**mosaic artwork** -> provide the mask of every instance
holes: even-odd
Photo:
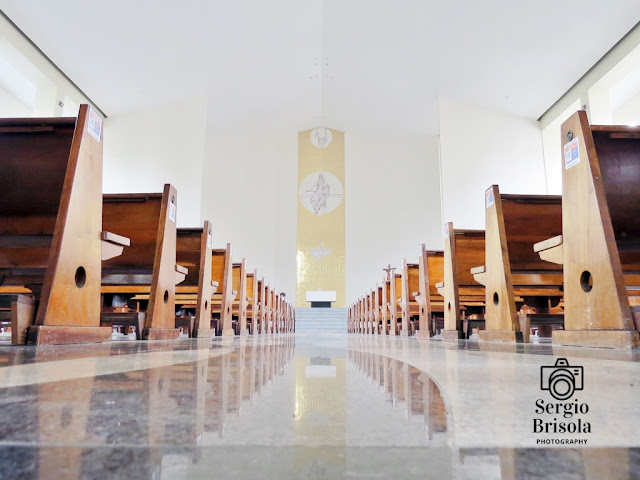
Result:
[[[344,293],[345,289],[344,268],[345,240],[344,179],[344,133],[323,127],[298,133],[298,198],[297,231],[297,307],[309,307],[306,298],[306,291],[336,291],[336,301],[332,307],[345,307]]]

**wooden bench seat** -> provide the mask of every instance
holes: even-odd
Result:
[[[237,317],[235,328],[236,333],[241,336],[247,336],[249,331],[247,328],[247,310],[250,299],[247,295],[247,274],[246,259],[243,258],[241,262],[233,264],[232,281],[234,291],[238,292],[233,304],[233,309],[232,314]]]
[[[382,326],[382,334],[396,336],[398,332],[398,320],[397,293],[396,289],[397,285],[395,267],[389,266],[384,270],[386,276],[383,280],[382,285],[383,292],[382,299],[382,308],[385,313],[384,317],[385,321]],[[364,325],[366,317],[365,312],[364,296],[361,300],[362,305],[360,309],[360,313],[361,323]]]
[[[419,327],[419,322],[420,306],[416,298],[419,294],[419,285],[420,277],[418,263],[408,263],[406,257],[403,261],[403,265],[400,283],[400,287],[397,291],[400,295],[398,302],[401,312],[401,323],[400,336],[406,336],[413,335]]]
[[[198,255],[201,267],[198,268],[198,286],[177,286],[176,306],[181,309],[195,310],[195,315],[193,335],[204,339],[214,334],[234,335],[232,316],[233,303],[238,293],[233,287],[233,268],[231,244],[228,243],[224,249],[212,248],[212,242],[210,238],[203,235],[199,238],[200,246],[195,254],[196,242],[193,238],[189,241],[187,237],[195,235],[184,230],[184,236],[183,256],[192,256],[191,263],[195,263],[195,256]],[[183,322],[191,324],[191,315],[187,315]],[[209,231],[210,223],[206,222],[202,232]],[[188,243],[192,244],[190,248],[186,247]],[[137,295],[136,299],[145,299]],[[196,233],[201,230],[195,229]]]
[[[212,281],[217,282],[220,287],[221,300],[220,305],[212,305],[212,314],[214,319],[212,324],[218,334],[226,336],[231,336],[235,335],[232,320],[232,310],[233,302],[238,293],[233,287],[233,270],[232,251],[231,244],[228,242],[225,249],[212,249]]]
[[[259,281],[258,288],[258,305],[259,311],[257,317],[258,322],[258,326],[257,333],[264,335],[267,333],[267,313],[268,293],[269,287],[263,276]]]
[[[188,269],[178,264],[176,251],[177,237],[176,221],[177,209],[177,193],[174,187],[166,184],[162,193],[144,194],[108,194],[103,196],[103,215],[102,220],[104,230],[121,232],[131,239],[131,245],[120,256],[107,260],[103,263],[102,284],[106,286],[147,286],[149,290],[149,299],[145,314],[143,331],[139,332],[140,318],[126,313],[119,314],[107,308],[101,317],[101,325],[125,324],[135,326],[138,338],[153,340],[178,338],[179,332],[175,325],[175,286],[184,280],[188,274]]]
[[[564,295],[565,331],[553,331],[553,342],[557,344],[605,347],[637,347],[640,343],[638,333],[640,318],[634,319],[632,308],[640,291],[640,178],[640,128],[624,126],[590,126],[585,111],[579,111],[564,122],[561,129],[563,169],[562,231],[541,240],[534,249],[542,259],[562,265],[564,273]]]
[[[486,329],[479,332],[481,340],[506,341],[523,341],[528,335],[523,336],[517,314],[524,303],[530,311],[548,316],[559,303],[563,295],[562,268],[556,264],[543,261],[532,248],[536,243],[562,233],[562,200],[561,196],[541,195],[508,195],[500,193],[498,186],[494,185],[486,191],[485,200],[486,223],[485,262],[484,269],[472,269],[474,279],[485,286],[486,318]],[[540,325],[539,332],[549,337],[551,332],[547,325]],[[533,325],[536,317],[529,313],[529,320]],[[522,303],[516,301],[518,297],[522,298]]]
[[[437,285],[444,281],[444,251],[428,250],[423,243],[419,248],[418,263],[418,289],[415,296],[416,301],[419,307],[418,314],[418,328],[417,335],[421,337],[428,338],[433,336],[444,327],[444,321],[443,317],[444,309],[443,300],[438,289]]]
[[[202,228],[181,228],[177,230],[177,259],[178,263],[185,266],[189,272],[185,279],[176,290],[175,300],[176,312],[176,327],[187,333],[189,337],[200,338],[208,338],[212,337],[211,321],[212,297],[217,289],[218,283],[211,280],[212,250],[213,239],[211,222],[205,221]]]
[[[402,272],[397,274],[391,265],[384,269],[385,275],[381,285],[377,285],[347,308],[347,328],[349,332],[407,336],[416,334],[428,337],[434,335],[436,328],[442,327],[444,308],[443,301],[435,285],[443,279],[443,252],[429,251],[422,244],[417,264],[410,263],[404,258]]]
[[[485,248],[485,232],[481,230],[469,230],[455,229],[452,222],[445,224],[444,231],[444,281],[439,288],[443,294],[445,307],[444,316],[444,327],[441,334],[444,339],[453,339],[468,338],[471,331],[469,324],[470,319],[474,321],[474,326],[484,328],[485,288],[483,284],[477,282],[472,273],[472,267],[484,262]]]
[[[258,314],[258,302],[259,282],[257,269],[247,274],[247,294],[246,294],[248,303],[247,306],[247,327],[249,334],[254,335],[259,331]]]
[[[0,286],[28,287],[37,301],[37,307],[21,313],[32,315],[35,311],[35,318],[20,319],[21,329],[29,325],[28,342],[35,344],[47,344],[110,341],[110,329],[99,326],[101,259],[117,255],[128,242],[126,238],[111,232],[127,235],[118,229],[102,229],[102,119],[90,106],[81,104],[78,118],[52,118],[0,119],[0,182]]]

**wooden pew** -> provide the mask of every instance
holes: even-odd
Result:
[[[0,286],[28,287],[38,300],[34,326],[33,308],[16,310],[30,317],[14,320],[22,325],[20,334],[21,338],[26,324],[30,324],[27,341],[33,344],[55,344],[110,341],[110,329],[99,326],[101,257],[117,254],[127,243],[127,239],[102,230],[102,119],[90,106],[81,104],[78,118],[56,118],[0,119],[0,262]]]
[[[484,328],[485,287],[476,281],[471,273],[471,269],[484,263],[485,249],[485,232],[480,230],[463,230],[454,228],[453,223],[449,222],[444,227],[444,283],[437,285],[444,298],[444,328],[441,334],[444,339],[468,339],[472,331],[472,327],[479,327]]]
[[[259,335],[264,334],[264,313],[265,291],[266,287],[264,277],[262,277],[257,281],[256,304],[257,310],[255,314],[255,318],[256,326],[254,330],[254,334]]]
[[[294,333],[295,331],[295,309],[294,305],[290,302],[289,303],[289,333]]]
[[[373,291],[372,301],[373,303],[372,307],[373,323],[373,334],[377,335],[381,333],[382,316],[382,288],[377,283]]]
[[[256,335],[259,331],[259,282],[257,269],[247,275],[247,296],[248,300],[247,315],[247,323],[250,335]]]
[[[351,324],[352,332],[354,333],[358,333],[358,319],[357,302],[354,302],[354,303],[351,308]]]
[[[383,282],[383,305],[382,307],[386,317],[386,322],[383,326],[383,334],[393,336],[397,335],[398,325],[398,313],[396,289],[397,284],[395,272],[396,268],[389,265],[384,269],[385,275]]]
[[[145,316],[140,312],[127,313],[105,312],[101,315],[101,325],[125,324],[137,326],[137,336],[142,328],[141,338],[151,340],[179,338],[179,330],[175,328],[175,286],[183,280],[189,271],[176,263],[176,232],[177,192],[173,186],[166,184],[162,193],[154,194],[113,194],[103,195],[103,229],[121,232],[131,238],[131,246],[121,255],[104,262],[102,280],[104,293],[117,293],[126,294],[149,293]]]
[[[263,287],[262,298],[264,299],[262,307],[261,319],[262,323],[262,334],[270,334],[271,304],[272,297],[271,290],[271,285],[263,279]]]
[[[279,322],[281,297],[277,290],[278,289],[274,289],[272,294],[273,296],[273,300],[272,323],[272,330],[274,334],[279,334]]]
[[[357,333],[357,302],[354,302],[350,307],[348,312],[349,318],[349,324],[351,333]]]
[[[279,303],[279,333],[288,333],[288,302],[285,294],[281,292],[279,295],[280,300]]]
[[[176,305],[182,305],[186,315],[176,317],[176,327],[186,329],[190,337],[201,338],[210,338],[213,333],[211,326],[211,305],[212,297],[218,285],[211,278],[212,252],[212,223],[206,220],[202,228],[180,228],[177,232],[177,262],[188,269],[188,274],[183,282],[176,289]],[[186,298],[196,302],[188,309]],[[195,314],[191,313],[195,308]]]
[[[237,299],[234,303],[233,312],[237,317],[236,330],[238,335],[243,336],[248,336],[247,323],[247,310],[250,298],[249,300],[247,293],[248,274],[246,264],[246,260],[244,257],[240,263],[233,264],[233,290],[238,292]]]
[[[293,307],[290,301],[286,300],[285,304],[286,308],[285,325],[286,328],[285,333],[292,333],[293,331]]]
[[[268,315],[268,310],[269,286],[266,281],[264,277],[262,277],[259,287],[259,320],[260,326],[259,330],[260,334],[265,335],[268,333],[268,327],[267,323]]]
[[[358,329],[359,333],[365,333],[365,322],[364,324],[365,314],[364,298],[365,297],[361,296],[358,301],[358,311],[357,315],[358,321]]]
[[[212,226],[209,221],[205,221],[204,224],[200,250],[201,254],[200,259],[200,265],[198,271],[198,288],[197,305],[195,315],[195,323],[193,337],[200,338],[210,338],[213,334],[211,327],[211,310],[212,296],[219,286],[218,282],[213,279],[212,268],[213,259],[212,250]]]
[[[361,316],[362,326],[362,332],[367,334],[372,333],[373,324],[372,323],[372,303],[371,292],[367,292],[362,297],[362,312]]]
[[[181,228],[177,229],[176,255],[178,264],[188,269],[185,280],[176,287],[175,303],[176,307],[176,328],[181,329],[191,337],[200,338],[210,338],[214,331],[210,328],[212,298],[218,287],[217,282],[211,280],[212,258],[212,227],[210,221],[205,221],[203,228]],[[130,303],[137,303],[148,302],[149,294],[138,294],[132,298]]]
[[[544,195],[510,195],[500,194],[498,186],[494,185],[486,191],[485,202],[486,221],[485,266],[471,270],[477,282],[485,284],[486,320],[486,329],[479,332],[481,340],[498,341],[527,341],[529,324],[545,327],[562,325],[562,315],[552,313],[550,309],[558,305],[562,297],[562,270],[555,264],[543,261],[533,250],[534,244],[561,233],[562,223],[562,200],[560,196]],[[524,314],[522,319],[518,319],[518,310],[521,303],[535,309],[535,315]],[[526,324],[522,329],[520,323]]]
[[[443,327],[442,313],[443,311],[443,301],[437,287],[443,280],[444,270],[444,255],[442,251],[435,251],[427,250],[423,243],[420,247],[418,259],[418,269],[417,290],[413,294],[418,306],[418,316],[419,324],[417,335],[422,338],[428,338],[436,335],[438,329]],[[417,288],[414,286],[409,289]]]
[[[275,295],[275,289],[269,284],[268,286],[267,284],[266,321],[267,334],[274,334],[274,324],[273,320],[275,303],[274,305]]]
[[[579,111],[563,123],[561,131],[563,142],[563,177],[562,234],[535,246],[541,257],[564,267],[564,295],[565,331],[553,331],[553,344],[607,347],[638,347],[640,322],[634,318],[632,309],[640,292],[640,192],[640,128],[624,126],[590,126],[585,111]]]
[[[375,330],[376,326],[375,321],[375,315],[376,305],[375,300],[377,295],[372,288],[366,295],[366,319],[367,333],[371,334],[375,334]]]
[[[216,249],[212,250],[212,280],[222,286],[221,294],[219,300],[215,301],[212,307],[212,313],[220,317],[216,329],[224,336],[232,336],[235,334],[232,322],[232,310],[233,302],[238,292],[233,289],[233,268],[231,244],[227,243],[226,249]]]
[[[403,261],[403,267],[400,282],[400,298],[398,303],[401,310],[401,327],[400,336],[407,336],[415,334],[416,328],[414,319],[419,318],[420,306],[416,298],[419,294],[419,286],[420,276],[418,264],[409,264],[406,258]]]
[[[378,302],[379,320],[380,324],[378,328],[379,334],[386,335],[389,321],[388,318],[389,314],[388,309],[388,291],[386,279],[383,278],[381,284],[378,288]]]
[[[271,326],[272,332],[274,334],[280,333],[278,331],[278,321],[280,305],[280,296],[276,288],[272,288],[272,322]]]

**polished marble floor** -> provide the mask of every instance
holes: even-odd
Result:
[[[538,478],[579,479],[640,479],[640,355],[636,352],[571,348],[558,349],[548,345],[506,345],[321,333],[206,341],[183,339],[176,342],[114,342],[110,345],[31,348],[0,346],[0,478],[182,479],[187,478],[325,479],[340,478],[393,479],[521,479]],[[566,358],[569,366],[562,369],[554,365],[558,358]]]

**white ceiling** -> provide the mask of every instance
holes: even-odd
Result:
[[[398,135],[438,133],[437,96],[445,95],[532,118],[537,118],[640,20],[639,0],[540,0],[527,2],[514,0],[242,0],[118,0],[100,1],[0,0],[0,8],[78,85],[110,116],[196,95],[208,95],[209,129],[220,132],[255,131],[294,131],[314,126],[326,119],[329,127]]]

